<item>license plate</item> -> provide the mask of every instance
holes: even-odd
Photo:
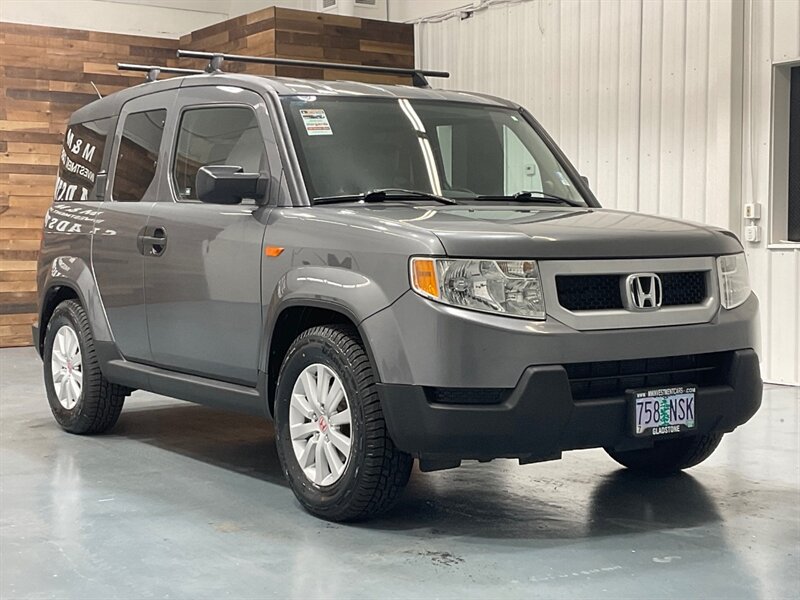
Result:
[[[695,406],[696,386],[678,386],[674,387],[629,391],[631,398],[630,402],[633,412],[633,432],[635,436],[656,436],[681,432],[694,429],[696,425]]]

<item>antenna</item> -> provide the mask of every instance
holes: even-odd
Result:
[[[98,97],[98,99],[102,99],[103,97],[101,93],[99,91],[97,87],[94,83],[95,82],[91,81],[89,82],[94,89]]]

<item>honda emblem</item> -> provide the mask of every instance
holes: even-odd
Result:
[[[662,282],[659,276],[654,273],[635,273],[627,277],[625,289],[626,291],[627,309],[638,311],[648,311],[655,310],[661,307],[663,298]]]

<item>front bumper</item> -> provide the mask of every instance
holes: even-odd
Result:
[[[409,290],[388,308],[362,321],[359,325],[382,383],[457,388],[515,388],[524,370],[533,365],[555,365],[605,360],[619,360],[708,353],[750,348],[759,351],[758,301],[755,295],[734,310],[721,310],[707,323],[671,326],[579,331],[549,316],[546,321],[533,321],[466,310],[430,301]]]
[[[528,366],[513,389],[499,404],[455,404],[432,401],[425,387],[414,385],[380,384],[379,392],[390,435],[399,448],[419,458],[422,470],[429,470],[457,466],[462,459],[490,460],[496,458],[518,458],[522,462],[533,462],[560,457],[562,451],[581,448],[602,447],[624,450],[648,447],[653,444],[653,438],[635,438],[630,433],[632,429],[625,395],[581,400],[574,400],[567,371],[562,365]],[[751,418],[761,404],[762,384],[757,354],[751,348],[729,352],[724,374],[716,385],[699,386],[696,395],[697,435],[714,431],[729,432]]]

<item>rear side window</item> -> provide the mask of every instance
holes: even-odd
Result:
[[[101,171],[104,152],[109,131],[115,119],[109,118],[103,119],[70,125],[67,130],[61,152],[59,168],[54,197],[54,201],[83,201],[96,199],[95,187],[97,176]]]
[[[240,166],[245,173],[263,173],[266,168],[266,154],[264,142],[254,111],[246,107],[215,107],[192,109],[185,111],[182,117],[178,136],[173,169],[173,184],[178,198],[182,200],[197,200],[195,186],[196,174],[201,167],[209,165],[219,165]]]
[[[148,111],[128,114],[125,120],[114,176],[112,199],[116,201],[131,202],[138,202],[145,196],[153,181],[157,166],[159,149],[163,135],[166,113],[165,109]]]

